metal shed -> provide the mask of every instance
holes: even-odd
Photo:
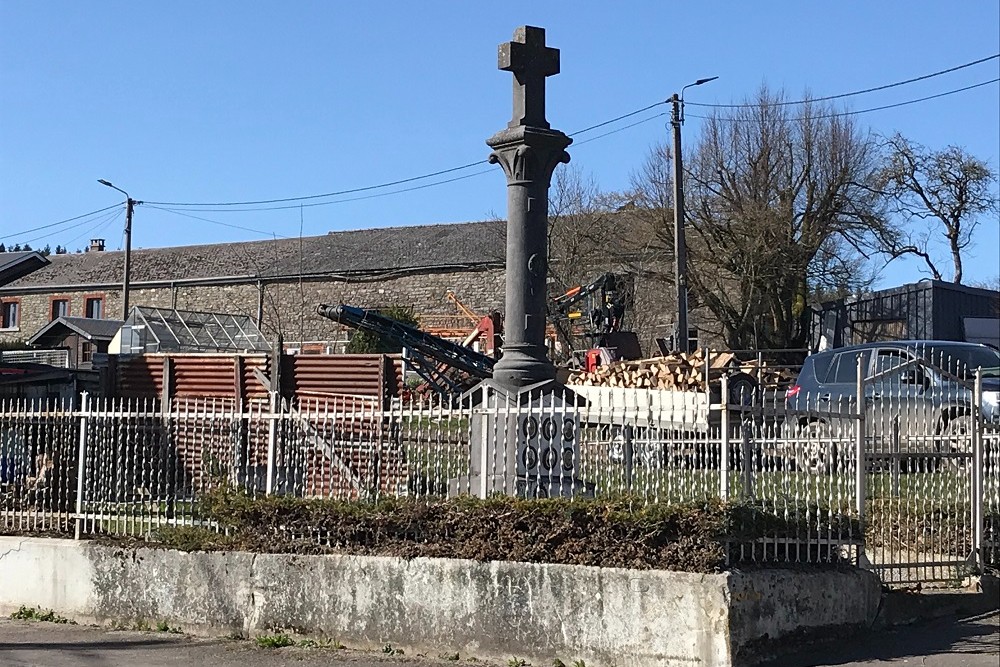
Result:
[[[823,304],[813,309],[813,350],[884,340],[948,340],[981,342],[1000,347],[1000,292],[941,281],[925,280],[918,282]]]

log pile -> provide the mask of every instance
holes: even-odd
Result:
[[[568,385],[661,389],[683,391],[705,391],[706,382],[715,383],[725,374],[743,372],[754,378],[764,387],[779,387],[786,386],[795,379],[795,373],[757,361],[742,362],[729,352],[712,352],[707,364],[705,351],[699,350],[688,354],[676,352],[669,355],[634,361],[620,361],[601,366],[591,373],[585,371],[569,376]]]

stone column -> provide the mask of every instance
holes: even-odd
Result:
[[[489,161],[501,165],[507,178],[508,198],[506,267],[506,300],[503,355],[494,370],[494,380],[501,387],[514,391],[539,382],[555,379],[555,368],[547,357],[545,345],[547,298],[547,236],[548,192],[552,173],[557,165],[570,161],[566,148],[572,140],[562,132],[551,129],[545,118],[545,78],[559,72],[559,50],[544,46],[544,29],[525,26],[515,30],[514,40],[499,46],[499,68],[514,74],[513,117],[507,127],[486,141],[493,150]]]

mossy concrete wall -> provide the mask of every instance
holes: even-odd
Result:
[[[1,537],[0,542],[0,613],[15,610],[21,605],[39,606],[82,621],[109,622],[162,621],[199,634],[262,634],[278,629],[334,638],[350,646],[378,648],[387,643],[410,652],[449,653],[505,660],[515,655],[535,664],[582,659],[593,667],[750,664],[761,644],[808,630],[837,629],[869,623],[878,608],[879,588],[874,576],[858,571],[765,570],[743,573],[701,574],[502,562],[346,556],[305,556],[238,553],[188,553],[156,549],[125,549],[60,539]]]

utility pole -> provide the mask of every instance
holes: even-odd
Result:
[[[99,183],[120,192],[126,196],[126,218],[124,231],[125,249],[123,279],[122,304],[122,320],[128,320],[129,310],[130,271],[131,255],[131,241],[132,219],[135,205],[141,204],[143,202],[132,199],[127,192],[119,188],[108,181],[103,179],[98,179]]]
[[[677,314],[674,350],[686,353],[690,352],[688,330],[688,301],[686,243],[684,227],[685,212],[684,207],[683,174],[681,128],[683,121],[683,95],[686,88],[700,85],[714,80],[719,77],[702,78],[682,88],[680,95],[674,93],[670,100],[672,104],[671,122],[673,133],[673,180],[675,260],[674,264]]]
[[[680,97],[676,93],[671,98],[672,106],[671,123],[673,131],[673,189],[674,211],[674,237],[675,259],[674,263],[676,304],[676,328],[674,344],[675,350],[688,353],[688,314],[687,289],[686,244],[684,226],[684,206],[681,126],[682,122]]]
[[[122,302],[122,321],[128,320],[129,310],[130,269],[131,253],[131,241],[132,219],[135,202],[132,198],[127,196],[126,207],[126,219],[124,233],[125,251]]]

